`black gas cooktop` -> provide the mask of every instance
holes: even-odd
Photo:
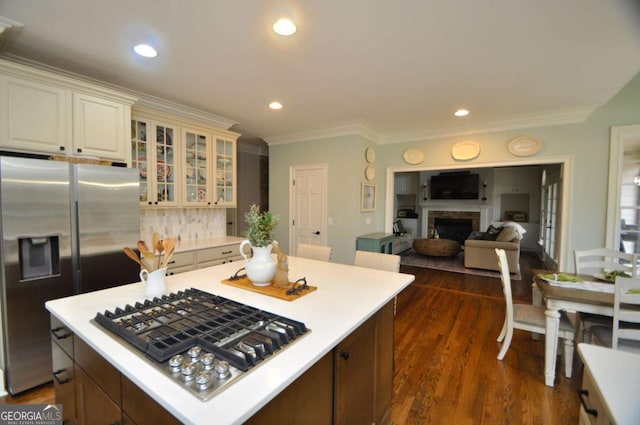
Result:
[[[141,303],[140,302],[95,315],[95,322],[116,334],[135,347],[157,366],[201,398],[206,400],[222,387],[271,356],[276,354],[286,346],[309,331],[303,323],[239,303],[216,295],[192,288]]]

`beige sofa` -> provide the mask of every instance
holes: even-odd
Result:
[[[510,272],[511,273],[519,272],[520,244],[521,235],[514,228],[504,228],[500,233],[495,240],[471,239],[466,239],[464,247],[464,263],[465,267],[499,271],[498,261],[495,249],[500,248],[505,250]]]

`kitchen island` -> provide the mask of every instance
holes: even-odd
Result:
[[[120,373],[181,422],[195,424],[209,423],[224,424],[237,424],[245,422],[264,407],[268,408],[275,397],[282,393],[308,371],[327,359],[332,366],[334,349],[342,343],[349,342],[355,332],[369,323],[383,310],[390,312],[394,297],[414,280],[414,276],[299,258],[289,257],[289,275],[291,282],[305,276],[308,284],[319,288],[293,301],[282,300],[220,283],[232,275],[241,267],[242,263],[230,263],[179,274],[168,277],[169,292],[175,292],[190,288],[197,288],[257,308],[302,322],[311,330],[298,340],[254,368],[209,400],[202,401],[161,372],[131,346],[93,322],[96,313],[144,300],[142,282],[47,302],[46,306],[54,319],[59,321],[86,345],[109,363]],[[306,396],[311,404],[317,401],[312,387]],[[309,406],[290,406],[303,412]],[[385,316],[390,323],[392,335],[392,313]],[[381,367],[374,361],[368,368]],[[382,349],[387,351],[392,350],[389,344]],[[383,372],[388,375],[392,372],[390,367]],[[348,358],[349,353],[336,353]],[[378,359],[372,353],[370,359]]]

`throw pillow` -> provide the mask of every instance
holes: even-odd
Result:
[[[400,220],[398,220],[394,222],[394,233],[397,235],[401,235],[406,233],[406,230]]]
[[[501,227],[497,227],[497,228],[492,225],[490,225],[487,230],[486,233],[490,235],[496,235],[496,236],[501,232],[503,228]]]
[[[511,227],[507,227],[502,230],[496,239],[496,241],[503,242],[509,242],[513,240],[518,237],[518,234],[517,229]]]

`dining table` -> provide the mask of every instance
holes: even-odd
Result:
[[[554,386],[556,371],[556,361],[558,345],[558,333],[561,311],[583,313],[592,313],[612,317],[614,301],[614,284],[591,275],[581,274],[554,272],[547,270],[533,270],[534,284],[538,286],[541,295],[541,299],[546,308],[545,341],[545,384],[550,387]],[[541,275],[549,276],[554,274],[559,275],[578,277],[579,282],[562,282],[552,279],[543,279]]]

